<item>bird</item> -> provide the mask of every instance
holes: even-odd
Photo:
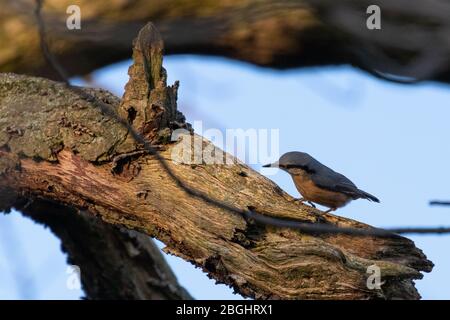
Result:
[[[315,207],[314,203],[322,205],[329,208],[326,213],[333,211],[344,206],[353,200],[360,199],[365,199],[379,203],[379,199],[372,195],[358,188],[353,182],[343,175],[322,164],[307,153],[295,151],[283,154],[275,163],[265,165],[262,167],[275,167],[283,170],[290,174],[297,189],[303,197],[295,200],[302,202],[307,202]]]

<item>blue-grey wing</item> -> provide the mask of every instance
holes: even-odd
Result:
[[[354,199],[360,198],[360,194],[359,190],[355,184],[343,175],[336,172],[328,168],[323,168],[323,169],[312,174],[311,177],[312,181],[319,187],[332,191],[343,193]]]

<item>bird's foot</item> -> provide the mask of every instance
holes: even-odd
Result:
[[[334,211],[338,208],[331,208],[326,211],[323,213],[329,213]]]
[[[317,208],[316,207],[314,203],[303,198],[294,198],[294,199],[290,201],[297,203],[305,204],[305,202],[313,208]],[[325,218],[323,217],[321,213],[316,213],[318,212],[314,211],[312,212],[316,219],[316,223],[325,223],[327,222]]]
[[[316,208],[316,207],[313,202],[309,201],[307,201],[310,206],[314,208]]]

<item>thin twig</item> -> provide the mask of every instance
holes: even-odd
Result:
[[[40,45],[45,58],[48,64],[52,66],[57,73],[60,78],[66,85],[70,86],[70,82],[69,82],[67,74],[62,66],[52,54],[47,43],[45,35],[46,34],[45,25],[42,16],[41,12],[43,3],[43,0],[35,0],[36,2],[35,15],[37,19],[38,26],[40,37]]]
[[[398,237],[398,234],[446,234],[450,233],[450,227],[432,227],[426,228],[412,227],[390,228],[386,229],[376,228],[364,229],[356,228],[338,227],[334,225],[322,223],[316,223],[316,224],[301,222],[289,219],[276,218],[260,214],[250,210],[244,213],[247,218],[251,219],[260,224],[274,226],[282,228],[290,228],[309,233],[336,234],[343,234],[359,236],[371,236],[391,238]]]
[[[450,201],[446,201],[432,200],[434,201],[430,201],[429,204],[432,205],[448,206],[450,206]]]

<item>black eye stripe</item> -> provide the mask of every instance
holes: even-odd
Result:
[[[310,169],[310,168],[306,166],[298,165],[289,164],[287,165],[280,165],[280,167],[283,167],[287,169],[296,168],[301,169],[309,173],[314,173],[315,171]]]

